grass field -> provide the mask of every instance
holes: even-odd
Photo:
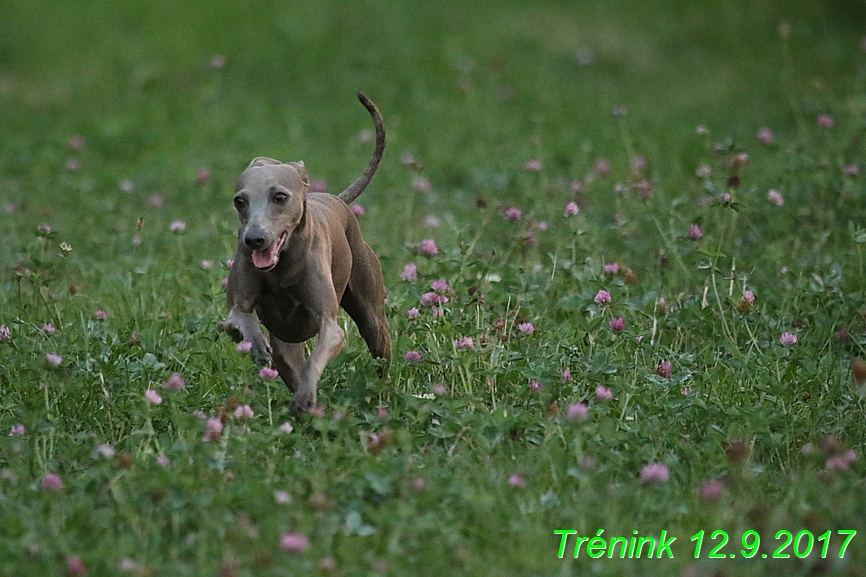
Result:
[[[498,575],[866,576],[866,163],[866,4],[861,0],[769,2],[601,1],[355,2],[78,2],[7,0],[0,23],[0,531],[0,576],[86,575]],[[347,344],[322,377],[317,411],[297,419],[288,412],[289,393],[280,381],[269,381],[215,326],[225,316],[223,283],[236,240],[237,218],[231,203],[235,178],[256,155],[305,162],[316,185],[337,193],[358,176],[372,150],[370,120],[353,95],[358,89],[375,101],[385,117],[389,144],[375,181],[359,200],[363,235],[382,260],[395,355],[385,381],[347,316]],[[622,544],[661,536],[651,560]]]

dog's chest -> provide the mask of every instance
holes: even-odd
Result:
[[[285,342],[303,342],[318,334],[318,324],[315,318],[290,289],[276,288],[267,286],[256,301],[256,312],[262,322],[269,331],[279,339]]]

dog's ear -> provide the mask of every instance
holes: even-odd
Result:
[[[258,157],[253,159],[248,167],[248,168],[265,166],[266,165],[279,165],[284,163],[267,157]]]
[[[295,162],[289,162],[288,165],[293,167],[298,173],[301,178],[304,185],[309,187],[309,178],[303,161],[299,161]]]

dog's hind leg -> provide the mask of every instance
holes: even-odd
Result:
[[[360,334],[365,341],[371,354],[375,358],[381,358],[391,361],[391,342],[389,328],[384,310],[384,303],[378,305],[356,295],[351,288],[347,288],[341,304],[358,327]]]
[[[349,282],[340,304],[356,324],[370,351],[371,355],[375,358],[391,359],[391,341],[390,332],[385,313],[385,295],[381,267],[377,258],[370,247],[360,238],[353,250],[353,266]]]
[[[294,392],[300,376],[300,371],[305,359],[304,343],[287,343],[280,340],[270,334],[270,345],[272,349],[273,363],[281,378],[285,383],[290,391]]]

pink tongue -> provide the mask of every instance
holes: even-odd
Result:
[[[258,268],[265,268],[269,267],[274,263],[275,257],[275,249],[278,243],[274,241],[271,245],[264,249],[252,251],[252,256],[253,264]]]

